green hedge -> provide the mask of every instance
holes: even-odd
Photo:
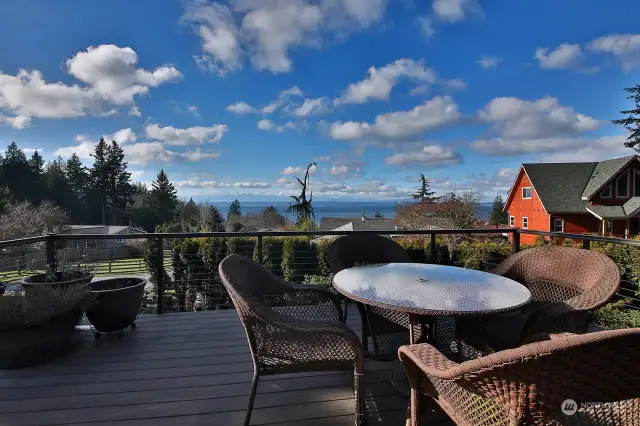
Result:
[[[488,241],[480,241],[474,242],[464,241],[459,245],[457,260],[458,264],[466,268],[479,269],[483,260],[487,260],[491,258],[509,256],[512,251],[512,247],[506,243],[499,243]]]
[[[316,275],[319,269],[318,264],[318,259],[315,245],[310,243],[309,238],[303,237],[290,237],[285,239],[283,246],[282,263],[282,270],[284,278],[289,281],[302,283],[305,275]]]
[[[606,329],[636,328],[640,327],[640,310],[635,309],[625,306],[626,300],[621,300],[616,302],[610,303],[595,311],[591,315],[591,321],[596,324]]]

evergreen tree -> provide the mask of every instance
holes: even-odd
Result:
[[[489,223],[492,225],[498,225],[507,224],[508,214],[504,210],[505,204],[502,197],[499,195],[497,195],[493,202],[491,210],[489,216]]]
[[[179,207],[180,211],[180,220],[183,225],[183,228],[190,230],[198,227],[200,223],[200,212],[195,202],[191,197],[187,203],[181,202]]]
[[[168,177],[162,168],[156,179],[152,184],[151,194],[151,202],[160,223],[167,223],[172,222],[176,219],[177,213],[178,201],[177,192],[174,186],[168,178]]]
[[[148,232],[153,232],[160,223],[152,202],[150,192],[145,185],[141,183],[138,183],[133,186],[132,200],[127,209],[127,215],[134,226],[141,228]]]
[[[38,201],[35,192],[36,187],[28,183],[33,182],[34,175],[26,156],[23,150],[19,148],[14,141],[5,149],[5,154],[0,164],[0,187],[6,187],[14,200],[21,201]]]
[[[309,183],[310,169],[317,166],[316,162],[311,162],[307,167],[304,180],[300,180],[297,176],[296,179],[301,187],[301,192],[299,196],[292,196],[290,197],[292,201],[286,211],[288,213],[294,213],[296,216],[296,224],[298,226],[304,222],[309,222],[313,223],[315,219],[314,211],[312,205],[312,192],[310,191],[309,199],[306,198],[306,193]]]
[[[65,171],[65,162],[60,156],[58,158],[48,163],[45,167],[43,175],[43,179],[45,183],[46,193],[46,199],[52,202],[63,209],[69,214],[69,208],[79,201],[75,197],[68,180]]]
[[[133,188],[130,182],[130,178],[131,174],[127,170],[128,163],[123,160],[125,155],[123,150],[115,140],[107,147],[107,157],[109,169],[108,181],[109,185],[108,199],[111,215],[110,219],[111,223],[118,224],[123,222],[126,217],[126,209],[132,198]]]
[[[631,99],[635,102],[634,108],[620,112],[628,117],[622,119],[614,120],[612,123],[622,125],[630,133],[625,143],[625,146],[640,151],[640,84],[633,87],[623,89],[631,95],[626,98]]]
[[[430,190],[429,180],[423,175],[425,174],[420,174],[421,188],[414,194],[412,196],[413,199],[419,202],[433,202],[437,201],[437,197],[434,197],[435,192]]]
[[[200,229],[205,232],[225,232],[225,222],[224,218],[222,214],[216,206],[210,205],[200,205]],[[238,217],[236,214],[234,217]]]
[[[227,220],[230,220],[237,219],[242,216],[242,212],[240,203],[238,199],[235,199],[230,205],[229,210],[227,216]]]
[[[74,153],[66,162],[64,169],[67,182],[70,190],[74,197],[74,201],[70,205],[66,206],[67,213],[73,223],[95,223],[89,215],[90,211],[87,204],[90,187],[90,179],[89,172],[77,155]]]
[[[93,166],[90,170],[90,180],[91,186],[89,192],[90,199],[89,202],[92,207],[91,215],[95,218],[97,214],[101,219],[101,224],[106,224],[106,214],[108,206],[108,198],[110,187],[110,165],[108,155],[108,144],[102,137],[94,149],[94,153],[90,155],[93,157],[94,162]],[[99,205],[99,210],[95,210]]]
[[[34,151],[34,152],[28,162],[29,163],[29,167],[31,171],[34,175],[42,175],[44,172],[44,160],[42,156],[37,152],[39,151]]]
[[[28,161],[29,167],[29,180],[31,188],[28,198],[33,203],[39,203],[47,197],[47,186],[44,174],[44,159],[36,150],[34,152]]]

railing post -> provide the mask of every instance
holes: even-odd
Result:
[[[164,313],[164,293],[163,270],[164,266],[163,261],[163,241],[162,237],[158,237],[156,241],[156,249],[155,258],[154,262],[156,266],[155,270],[158,295],[157,304],[157,313],[160,314]]]
[[[582,248],[586,250],[590,250],[590,240],[583,240],[582,243]]]
[[[430,247],[431,263],[435,264],[436,263],[437,251],[437,247],[436,234],[431,232],[430,237]]]
[[[257,240],[258,261],[259,265],[263,265],[263,244],[262,235],[258,235]]]
[[[515,254],[519,252],[520,248],[520,234],[517,229],[514,229],[513,233],[512,234],[512,250],[513,254]]]
[[[47,234],[46,245],[46,265],[50,266],[51,270],[55,271],[57,270],[56,259],[55,236],[55,234]]]

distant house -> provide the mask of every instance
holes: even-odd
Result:
[[[533,230],[582,234],[583,233],[594,233],[626,238],[639,232],[640,198],[640,158],[634,155],[600,162],[522,164],[511,190],[504,209],[508,212],[510,226]],[[522,243],[533,243],[536,237],[532,235],[522,235]]]
[[[386,218],[378,218],[374,217],[370,218],[363,214],[361,217],[350,217],[345,218],[325,217],[322,218],[319,226],[319,231],[375,231],[381,233],[386,233],[392,237],[393,231],[397,231],[398,229],[394,219]],[[335,238],[335,236],[323,236],[313,240],[312,242]]]
[[[104,234],[113,235],[114,239],[98,240],[80,240],[68,239],[62,248],[71,249],[84,249],[111,248],[124,247],[126,240],[126,234],[137,233],[146,233],[144,230],[130,226],[87,225],[71,225],[65,228],[64,234],[79,234],[83,235],[98,234]]]

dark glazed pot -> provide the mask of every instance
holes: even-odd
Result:
[[[94,304],[86,311],[86,315],[92,325],[98,332],[105,333],[120,331],[133,324],[139,312],[142,305],[144,288],[148,280],[141,278],[109,278],[111,279],[98,280],[91,283],[91,291],[95,298]]]
[[[30,367],[53,359],[60,355],[69,345],[73,327],[77,321],[78,311],[71,311],[67,313],[53,318],[43,325],[31,327],[25,329],[9,330],[0,331],[0,369],[13,369]]]

